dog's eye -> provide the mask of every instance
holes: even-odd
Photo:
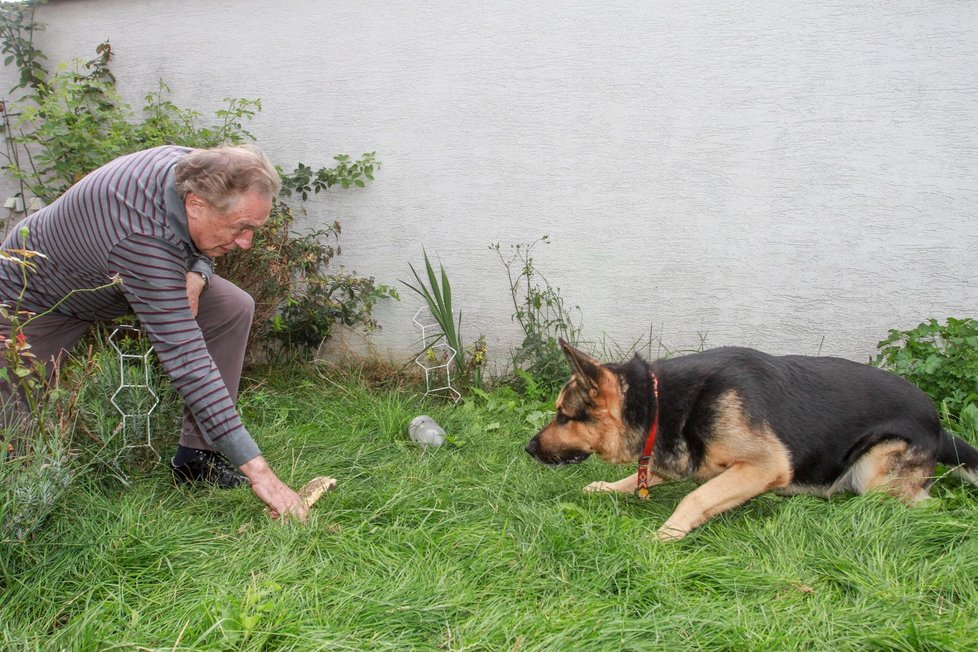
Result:
[[[557,411],[555,419],[557,424],[562,425],[566,424],[570,420],[564,413]]]

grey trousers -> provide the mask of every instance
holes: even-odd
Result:
[[[246,347],[254,312],[254,300],[249,294],[229,281],[214,274],[208,287],[200,296],[197,322],[202,331],[207,348],[217,367],[233,400],[237,397]],[[24,334],[38,360],[47,362],[49,379],[55,367],[60,365],[67,354],[90,326],[91,322],[61,315],[51,314],[39,318],[27,326]],[[210,450],[214,449],[206,441],[190,411],[185,408],[179,442],[183,446]],[[0,334],[10,337],[10,323],[0,317]]]

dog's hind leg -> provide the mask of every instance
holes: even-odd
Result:
[[[891,440],[875,446],[862,456],[853,466],[850,472],[852,489],[860,494],[875,490],[884,491],[908,505],[914,505],[928,498],[928,490],[932,481],[935,460],[929,455],[900,440]]]
[[[616,482],[595,481],[584,487],[583,491],[588,493],[597,492],[614,492],[629,493],[634,492],[637,487],[638,472]],[[662,483],[664,480],[660,477],[650,472],[648,485],[651,486]]]
[[[738,463],[708,481],[686,496],[679,504],[674,512],[658,531],[656,536],[659,540],[668,541],[681,539],[692,530],[714,516],[737,506],[756,496],[776,487],[783,486],[787,481],[787,476],[771,468],[754,464]]]

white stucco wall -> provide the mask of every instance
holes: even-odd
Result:
[[[538,251],[537,263],[569,303],[582,306],[586,338],[627,346],[651,332],[671,349],[744,343],[774,352],[823,353],[865,360],[890,327],[909,327],[927,318],[978,313],[975,264],[978,248],[978,4],[967,1],[734,0],[567,2],[389,0],[382,2],[218,0],[61,0],[38,10],[47,27],[38,41],[52,61],[91,56],[100,39],[111,39],[119,88],[136,107],[161,77],[171,86],[175,103],[210,112],[227,96],[261,98],[264,109],[249,128],[277,163],[328,164],[334,154],[376,150],[383,167],[367,190],[333,192],[312,202],[311,213],[343,222],[341,263],[390,285],[409,277],[408,261],[420,266],[422,245],[448,268],[468,340],[483,332],[498,356],[518,341],[504,270],[488,245],[527,242],[548,233],[553,244]],[[377,307],[383,330],[372,338],[379,352],[408,353],[417,339],[409,321],[418,302],[402,287],[403,301]],[[0,89],[12,87],[13,70],[0,77]]]

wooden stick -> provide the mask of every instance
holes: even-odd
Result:
[[[298,493],[303,499],[307,508],[311,508],[321,497],[322,495],[331,490],[336,486],[337,482],[334,478],[323,476],[312,478]]]

